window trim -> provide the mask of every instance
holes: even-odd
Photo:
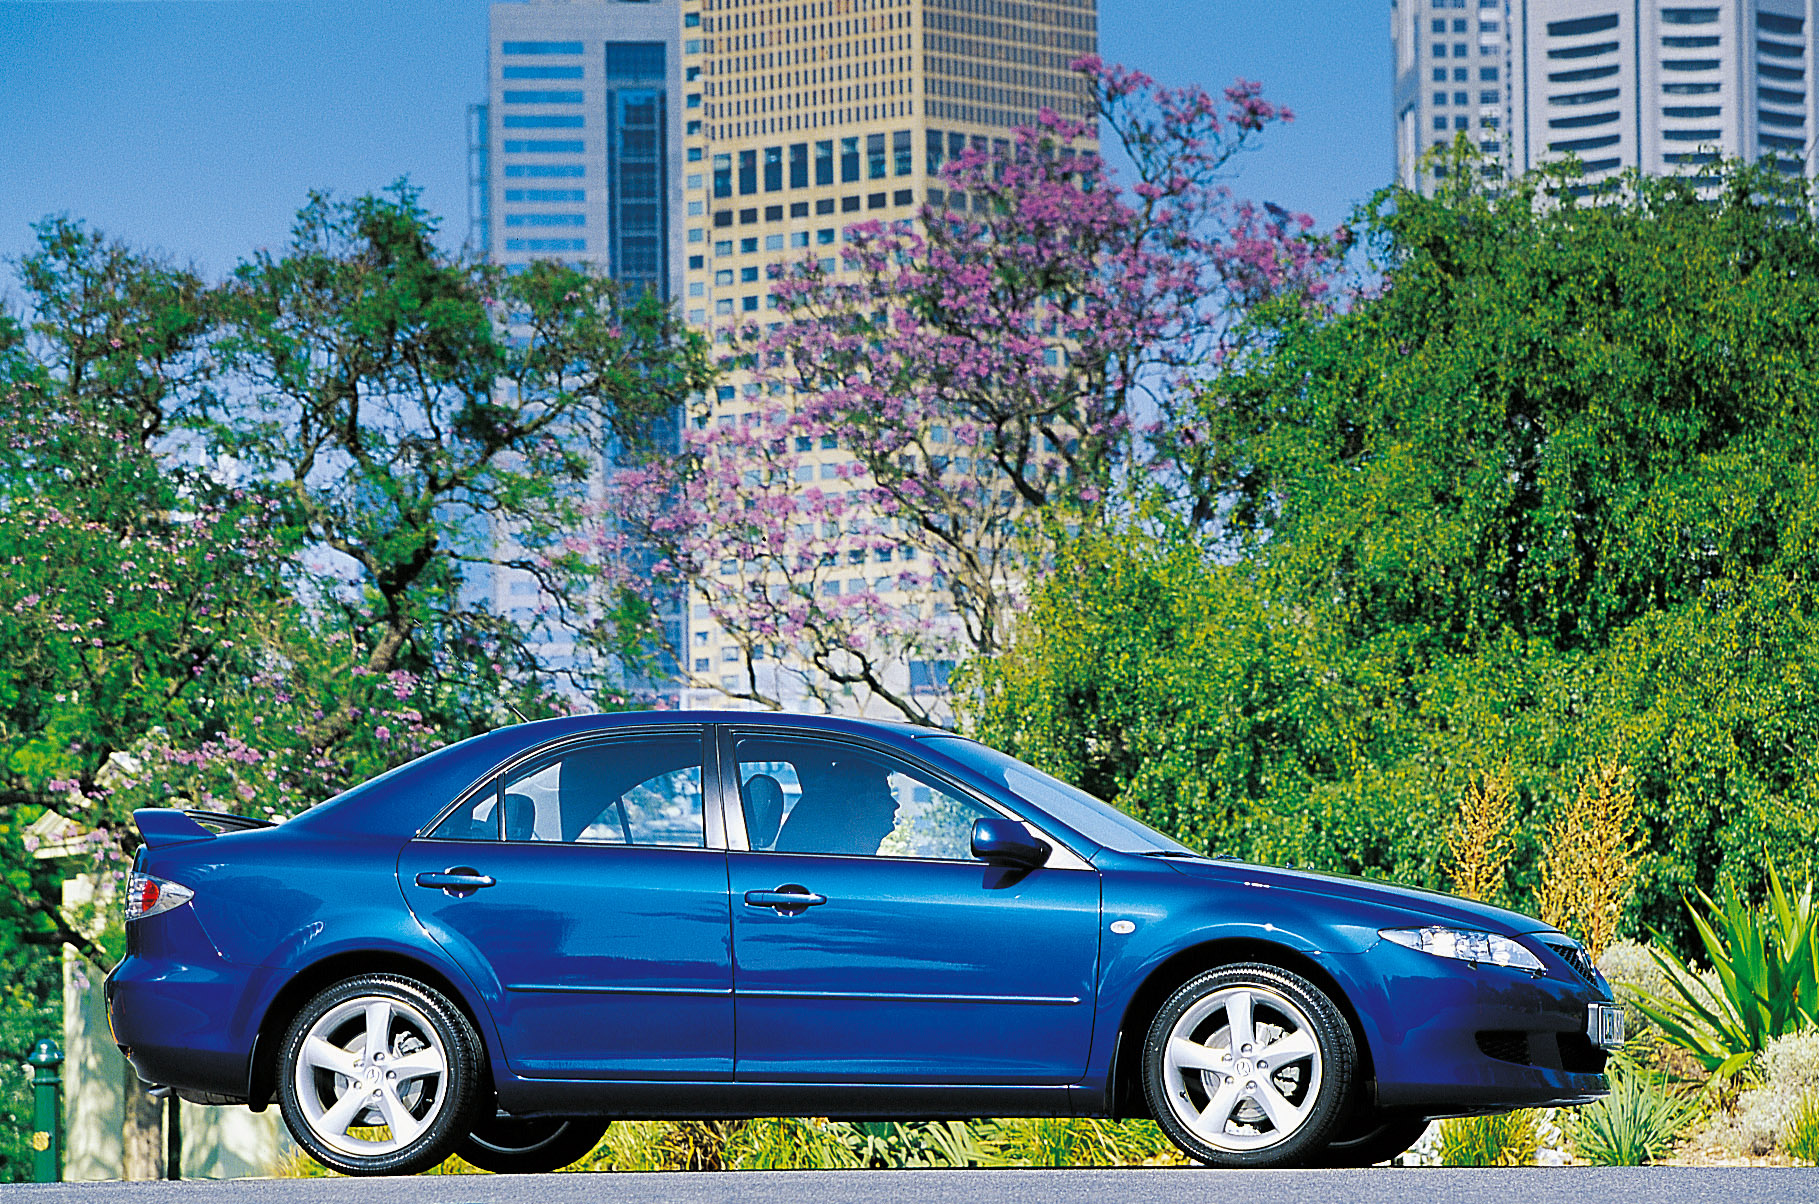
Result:
[[[594,731],[566,736],[529,747],[493,766],[462,791],[429,822],[418,829],[411,839],[468,847],[487,844],[505,845],[502,835],[491,842],[429,835],[446,819],[486,790],[501,791],[504,779],[532,762],[598,745],[631,742],[660,738],[695,737],[701,741],[701,752],[704,841],[703,845],[620,845],[601,843],[557,846],[554,842],[508,842],[515,845],[545,843],[555,847],[581,847],[606,850],[662,849],[667,851],[725,853],[728,847],[723,808],[718,797],[721,792],[718,747],[713,726],[693,723],[655,725],[607,732]],[[496,803],[496,815],[504,818]]]
[[[749,736],[848,747],[901,762],[955,795],[1021,824],[1052,847],[1043,869],[1096,871],[1079,847],[1080,839],[1073,833],[1052,823],[1039,823],[986,792],[895,747],[838,733],[766,726],[760,723],[718,725],[719,789],[727,851],[770,857],[836,857],[894,864],[905,863],[985,866],[985,861],[930,858],[879,857],[875,854],[810,854],[750,849],[739,788],[735,740]]]

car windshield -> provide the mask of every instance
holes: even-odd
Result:
[[[1122,853],[1199,856],[1194,850],[1144,824],[1107,803],[1067,783],[975,741],[957,737],[928,737],[927,746],[977,771],[1099,845]]]

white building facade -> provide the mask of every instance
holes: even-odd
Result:
[[[1592,181],[1631,166],[1650,174],[1693,174],[1718,157],[1774,158],[1783,172],[1811,174],[1817,115],[1809,82],[1816,65],[1812,32],[1819,13],[1817,0],[1392,0],[1397,179],[1407,187],[1432,185],[1419,169],[1422,155],[1465,131],[1487,162],[1517,175],[1545,162],[1577,154]]]

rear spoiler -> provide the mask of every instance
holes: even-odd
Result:
[[[227,813],[196,809],[145,808],[134,811],[133,817],[148,848],[156,848],[214,838],[219,833],[274,827],[271,821]]]

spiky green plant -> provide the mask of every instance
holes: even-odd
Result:
[[[1653,1162],[1668,1154],[1698,1115],[1697,1100],[1660,1077],[1622,1061],[1612,1062],[1609,1073],[1611,1091],[1607,1097],[1576,1110],[1563,1125],[1570,1147],[1579,1158],[1594,1165],[1638,1166]]]
[[[1539,1114],[1531,1109],[1492,1115],[1449,1119],[1441,1121],[1439,1156],[1442,1165],[1452,1167],[1505,1167],[1534,1165],[1539,1149]]]
[[[1808,882],[1798,900],[1791,900],[1771,865],[1769,876],[1769,906],[1763,912],[1751,908],[1728,876],[1720,885],[1718,901],[1699,891],[1707,913],[1702,915],[1688,903],[1689,912],[1718,982],[1716,989],[1703,982],[1676,952],[1656,945],[1650,952],[1666,974],[1672,993],[1630,988],[1630,999],[1669,1040],[1685,1049],[1709,1072],[1721,1080],[1744,1068],[1771,1040],[1819,1017],[1819,913],[1814,906],[1812,881]]]

